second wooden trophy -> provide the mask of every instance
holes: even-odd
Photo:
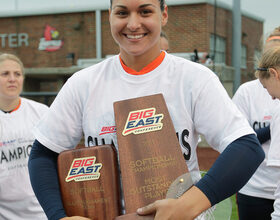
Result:
[[[120,200],[120,191],[118,169],[116,152],[112,145],[103,145],[101,146],[97,146],[64,151],[58,156],[58,170],[61,194],[65,211],[66,211],[67,216],[82,216],[87,217],[93,220],[112,220],[121,213]]]

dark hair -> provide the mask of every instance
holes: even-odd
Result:
[[[160,2],[160,7],[162,12],[164,10],[165,2],[165,0],[157,0]],[[112,4],[113,0],[110,0],[110,8],[112,8]]]

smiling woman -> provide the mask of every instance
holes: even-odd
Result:
[[[135,70],[139,71],[148,64],[152,62],[160,53],[160,44],[159,40],[162,27],[166,25],[168,16],[167,13],[167,7],[164,3],[164,0],[152,0],[147,2],[143,1],[143,4],[139,4],[138,1],[131,1],[129,2],[113,0],[109,11],[110,15],[111,32],[114,39],[118,44],[120,48],[120,58],[126,66]],[[137,57],[137,61],[136,63],[133,57]]]

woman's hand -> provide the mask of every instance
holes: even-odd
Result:
[[[183,194],[180,198],[176,199],[169,199],[159,200],[147,206],[141,208],[136,211],[140,215],[146,215],[155,213],[155,220],[168,220],[172,219],[181,220],[192,220],[205,210],[211,207],[210,201],[208,199],[197,187],[193,186],[193,187]]]
[[[140,215],[146,215],[155,213],[155,217],[154,220],[169,220],[173,219],[180,220],[193,219],[191,215],[189,215],[188,210],[179,209],[180,203],[178,203],[178,199],[165,199],[163,200],[159,200],[145,207],[138,209],[137,212]]]

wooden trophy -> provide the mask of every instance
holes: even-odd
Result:
[[[188,172],[188,168],[184,159],[182,153],[164,98],[162,94],[158,94],[149,96],[120,101],[114,103],[115,118],[117,130],[117,135],[120,165],[122,180],[126,215],[120,216],[116,218],[118,220],[139,219],[153,219],[152,215],[149,217],[139,216],[135,213],[138,208],[145,206],[157,200],[164,199],[171,184],[180,176]],[[169,196],[175,198],[178,193],[173,187],[173,196]],[[191,179],[188,176],[188,181]]]
[[[93,147],[81,148],[72,150],[68,150],[61,153],[58,158],[58,170],[61,194],[65,211],[66,211],[67,216],[80,216],[87,217],[93,220],[111,220],[120,214],[120,190],[119,183],[118,166],[116,152],[114,147],[110,145],[102,145]]]

